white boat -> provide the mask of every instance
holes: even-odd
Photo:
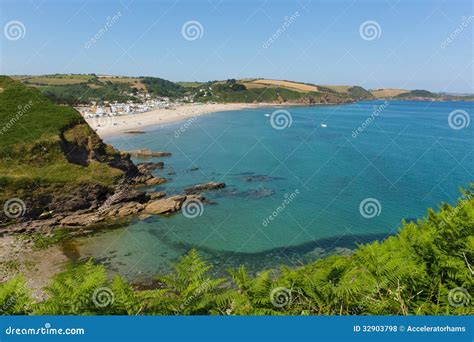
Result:
[[[322,124],[320,125],[322,128],[326,128],[328,126],[326,124]]]
[[[267,117],[270,117],[272,115],[268,114],[263,114]]]

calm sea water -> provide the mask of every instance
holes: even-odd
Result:
[[[474,123],[459,130],[473,112],[473,103],[457,102],[432,103],[420,102],[391,102],[387,104],[379,101],[337,106],[295,107],[283,108],[291,114],[292,125],[282,130],[273,129],[268,115],[279,108],[254,109],[216,113],[171,125],[154,127],[141,135],[127,135],[111,138],[107,142],[122,150],[144,148],[173,152],[172,157],[160,159],[165,162],[165,170],[157,170],[157,175],[169,178],[169,183],[152,190],[163,190],[170,194],[179,193],[187,186],[212,181],[226,182],[226,189],[207,192],[205,197],[216,204],[204,204],[200,217],[188,218],[181,213],[168,217],[152,217],[134,221],[128,226],[106,231],[75,241],[81,257],[93,257],[107,265],[110,269],[131,278],[152,276],[168,270],[170,264],[191,248],[195,248],[215,265],[216,272],[244,263],[253,271],[281,264],[296,265],[332,253],[343,253],[361,243],[383,238],[396,232],[402,220],[425,216],[427,207],[435,207],[444,201],[454,203],[459,194],[459,189],[474,181],[473,172]],[[449,114],[456,110],[464,110],[456,112],[450,126]]]

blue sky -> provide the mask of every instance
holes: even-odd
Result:
[[[2,26],[0,74],[90,73],[125,75],[148,75],[161,77],[175,81],[202,81],[231,78],[259,77],[294,80],[319,84],[355,84],[370,88],[390,87],[455,92],[474,92],[473,71],[473,38],[474,16],[472,1],[384,0],[347,1],[283,0],[278,1],[182,0],[175,1],[127,0],[115,1],[1,0],[0,21]],[[184,39],[181,28],[187,21],[197,21],[202,27],[202,36],[194,40]],[[9,39],[5,29],[11,21],[19,21],[25,27],[20,39]],[[376,33],[374,40],[362,39],[360,26],[367,21],[377,22]],[[115,15],[116,19],[105,31],[100,29]],[[281,31],[286,17],[295,19]],[[272,36],[277,38],[269,44],[265,44]],[[454,34],[454,40],[445,41]]]

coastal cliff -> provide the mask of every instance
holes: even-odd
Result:
[[[150,162],[135,165],[131,160],[130,155],[145,156],[156,158],[169,157],[170,153],[145,150],[121,152],[104,143],[76,110],[55,104],[35,89],[3,76],[0,80],[0,171],[0,200],[4,207],[0,214],[0,236],[18,233],[50,233],[57,227],[84,227],[107,223],[135,215],[165,215],[179,211],[187,200],[207,203],[201,191],[224,187],[225,183],[212,183],[198,184],[185,194],[168,196],[163,192],[145,192],[140,187],[156,186],[168,181],[164,178],[154,176],[153,171],[164,167],[164,161]]]
[[[36,89],[28,87],[5,76],[1,76],[0,81],[0,197],[4,210],[0,211],[0,234],[11,232],[16,227],[20,232],[39,227],[45,228],[59,224],[69,216],[90,213],[100,208],[110,197],[116,195],[119,190],[122,198],[116,202],[145,202],[150,198],[145,194],[124,186],[139,184],[159,184],[167,180],[154,177],[149,170],[137,167],[131,160],[129,154],[120,152],[103,142],[84,120],[80,114],[72,108],[55,105]]]

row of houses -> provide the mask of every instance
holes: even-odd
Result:
[[[94,102],[89,105],[80,106],[75,108],[85,117],[90,118],[105,116],[128,115],[141,113],[160,108],[173,108],[176,104],[170,102],[168,98],[164,98],[160,99],[148,99],[140,103],[134,103],[130,101],[125,103],[104,101],[101,105]]]

